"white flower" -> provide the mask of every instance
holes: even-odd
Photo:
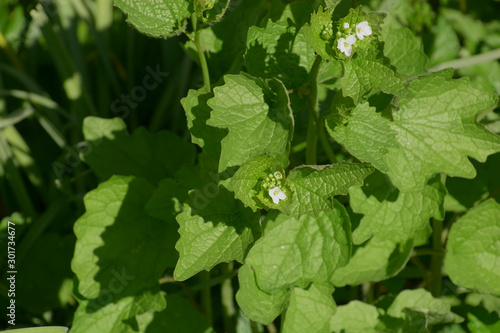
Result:
[[[275,172],[274,173],[274,177],[278,180],[282,179],[283,176],[282,176],[281,172],[277,171]]]
[[[348,24],[347,22],[343,24],[344,29],[348,29],[350,25],[349,26],[349,22]]]
[[[278,204],[280,200],[283,200],[287,198],[286,194],[278,187],[275,187],[269,190],[269,194],[271,197],[274,203],[274,204]]]
[[[338,41],[338,43],[337,48],[347,56],[351,56],[352,49],[352,45],[356,42],[356,37],[353,35],[351,35],[346,38],[340,38]]]
[[[367,21],[365,21],[358,23],[356,26],[356,34],[359,40],[363,40],[365,36],[368,36],[372,34],[372,28],[369,26]]]

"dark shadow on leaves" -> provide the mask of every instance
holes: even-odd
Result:
[[[176,232],[178,227],[173,218],[170,223],[149,217],[144,211],[144,207],[152,195],[154,188],[143,178],[134,178],[128,184],[127,193],[122,203],[119,211],[112,225],[106,227],[100,236],[103,245],[94,250],[94,254],[98,259],[97,264],[99,269],[93,279],[100,285],[99,297],[92,299],[87,309],[88,313],[96,312],[100,309],[125,297],[137,295],[147,288],[155,288],[167,265],[168,254],[172,255],[173,247],[171,236]],[[91,242],[100,240],[87,240]]]
[[[197,189],[190,193],[190,197],[188,203],[191,208],[191,216],[197,215],[201,217],[206,223],[210,222],[215,227],[221,224],[234,228],[237,234],[241,234],[246,228],[251,228],[256,239],[259,235],[258,219],[255,219],[256,214],[250,208],[244,207],[242,202],[234,198],[234,194],[222,186],[218,186],[215,182],[212,184],[207,184],[201,189]],[[254,222],[252,225],[248,222]]]
[[[388,201],[389,202],[393,202],[397,201],[400,192],[397,188],[393,186],[388,176],[384,174],[377,170],[370,175],[364,180],[364,184],[361,188],[367,197],[373,196],[380,202]]]
[[[308,70],[300,66],[300,56],[293,52],[293,47],[297,36],[300,32],[300,29],[294,26],[293,22],[288,19],[288,31],[280,36],[277,41],[274,52],[271,53],[264,45],[257,41],[253,42],[247,49],[245,57],[247,64],[247,69],[250,74],[264,78],[277,78],[284,83],[288,89],[298,89],[308,80]],[[296,31],[293,34],[291,28]]]

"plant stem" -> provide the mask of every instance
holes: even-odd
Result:
[[[8,131],[11,130],[14,134],[18,131],[12,126],[5,128],[0,135],[0,162],[3,167],[0,173],[2,173],[2,177],[7,180],[8,184],[11,186],[13,193],[19,204],[19,207],[26,217],[30,217],[33,218],[37,216],[35,206],[29,194],[29,190],[24,181],[19,170],[7,136],[9,135]]]
[[[373,288],[374,284],[369,282],[366,282],[361,285],[362,293],[362,300],[365,302],[370,304],[373,303],[374,299],[374,290]]]
[[[278,333],[277,329],[273,322],[269,323],[271,324],[266,325],[266,327],[269,333]]]
[[[209,327],[213,326],[212,301],[211,300],[211,290],[209,286],[203,288],[201,293],[202,301],[202,306],[205,314],[208,320]],[[210,279],[210,272],[206,271],[202,271],[200,274],[202,283],[207,283]]]
[[[201,41],[200,31],[198,25],[198,18],[195,12],[191,16],[193,28],[195,32],[195,45],[197,49],[201,68],[202,69],[204,85],[207,91],[211,92],[210,78],[209,74],[208,67],[202,46]],[[210,286],[206,285],[202,290],[202,304],[205,314],[208,319],[209,326],[213,326],[213,320],[211,298],[211,291]],[[201,276],[202,284],[208,283],[210,279],[210,273],[206,271],[201,272]]]
[[[222,282],[221,289],[221,294],[222,310],[223,320],[225,332],[230,333],[236,333],[234,320],[236,311],[233,300],[233,290],[231,278],[228,278]],[[222,266],[222,271],[224,275],[232,271],[235,265],[231,262],[232,263],[224,263]]]
[[[496,49],[484,53],[475,55],[468,57],[453,60],[442,63],[432,67],[429,70],[429,72],[434,72],[439,71],[443,69],[451,67],[455,69],[458,69],[467,67],[472,66],[486,62],[495,60],[500,59],[500,49]]]
[[[337,161],[336,157],[331,147],[325,134],[325,121],[327,120],[322,117],[320,117],[318,124],[318,130],[319,138],[323,148],[325,151],[331,163],[336,163]]]
[[[41,29],[50,50],[60,77],[63,82],[63,87],[67,97],[70,101],[72,107],[76,114],[79,127],[83,122],[83,118],[89,115],[97,115],[98,113],[87,90],[84,85],[81,73],[77,71],[69,53],[61,37],[56,32],[54,28],[54,23],[49,21],[49,19],[41,5],[37,6],[40,11],[38,15],[41,15],[41,22],[45,23]]]
[[[431,262],[431,268],[430,291],[434,297],[439,297],[440,295],[442,280],[442,271],[443,255],[433,255]],[[442,236],[443,226],[443,222],[439,220],[433,218],[433,250],[441,252],[443,251]]]
[[[319,69],[322,59],[319,55],[317,55],[310,72],[309,85],[310,83],[309,90],[310,89],[308,102],[309,106],[309,116],[307,134],[306,164],[312,165],[317,163],[317,148],[318,134],[317,130],[318,118],[318,109],[317,86],[317,80]]]
[[[193,27],[195,32],[195,45],[197,49],[201,68],[202,69],[204,85],[208,92],[212,91],[211,90],[210,79],[208,67],[205,56],[201,41],[200,31],[201,32],[198,28],[198,18],[195,12],[191,15]]]

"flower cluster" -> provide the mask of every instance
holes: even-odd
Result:
[[[339,36],[345,36],[338,39],[337,46],[338,49],[347,56],[350,57],[352,53],[352,49],[357,40],[356,37],[360,40],[363,40],[365,36],[370,36],[372,33],[372,29],[369,25],[367,21],[364,21],[357,24],[355,28],[355,35],[352,34],[352,30],[347,22],[343,24],[344,33],[338,32]]]
[[[269,174],[262,183],[262,187],[267,190],[269,195],[273,201],[274,204],[278,204],[280,200],[284,200],[287,198],[286,191],[284,188],[282,183],[283,177],[282,172],[277,171]]]

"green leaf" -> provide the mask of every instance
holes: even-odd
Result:
[[[87,142],[87,147],[82,152],[86,161],[94,171],[103,181],[114,175],[131,175],[145,178],[152,184],[157,184],[161,179],[173,176],[176,170],[185,165],[193,165],[195,156],[195,150],[193,145],[180,139],[173,132],[163,131],[152,134],[142,127],[137,129],[131,136],[127,131],[125,123],[121,118],[105,119],[94,117],[88,117],[84,119],[83,130],[84,136]]]
[[[460,323],[464,319],[450,311],[451,307],[450,304],[443,300],[435,298],[427,291],[423,289],[415,289],[413,290],[404,290],[395,298],[393,302],[387,310],[387,314],[392,317],[406,319],[404,331],[408,331],[408,327],[412,329],[411,332],[423,332],[432,325],[450,323]]]
[[[480,86],[482,90],[486,90],[490,91],[495,92],[500,96],[500,63],[497,61],[487,61],[473,66],[469,66],[464,68],[458,69],[457,71],[460,76],[467,76],[471,77],[471,85],[476,88]],[[496,125],[495,128],[496,129],[495,134],[500,132],[498,129],[499,127],[498,116],[495,122],[491,121],[493,122],[487,126],[491,126]],[[492,129],[489,130],[493,131]]]
[[[234,199],[233,194],[223,187],[217,187],[216,182],[205,185],[203,191],[197,189],[191,193],[188,203],[184,205],[183,212],[176,217],[180,227],[179,232],[181,237],[175,246],[181,256],[174,271],[174,278],[180,282],[203,270],[209,270],[217,264],[234,260],[242,263],[253,244],[261,234],[260,219],[260,214],[252,212],[252,210],[244,207],[241,201]]]
[[[455,31],[452,26],[448,23],[446,19],[440,15],[438,16],[435,24],[433,28],[433,39],[432,44],[430,47],[430,66],[434,66],[447,61],[456,59],[459,55],[459,51],[461,47],[460,42]]]
[[[215,25],[205,27],[200,33],[200,37],[203,42],[203,46],[206,53],[210,76],[213,82],[217,82],[224,74],[237,71],[243,63],[243,55],[245,51],[247,34],[249,27],[257,25],[266,0],[254,0],[252,1],[233,1],[229,10],[222,21]],[[193,41],[189,40],[184,45],[185,52],[195,61],[199,63],[199,58],[196,47]],[[233,29],[236,25],[239,29]]]
[[[401,109],[394,114],[394,122],[391,127],[398,132],[397,139],[401,148],[397,149],[392,149],[385,159],[389,168],[391,179],[400,190],[413,190],[422,189],[424,184],[434,173],[443,172],[449,175],[470,178],[475,177],[476,173],[467,156],[471,156],[481,162],[485,161],[488,155],[500,151],[500,137],[492,134],[477,124],[475,120],[480,113],[493,107],[499,98],[494,94],[471,89],[467,78],[456,80],[451,79],[452,71],[446,71],[421,77],[411,82],[410,88],[414,95],[412,99],[404,99],[400,101]]]
[[[288,290],[283,290],[279,292],[272,294],[265,293],[257,286],[254,272],[249,264],[245,263],[238,271],[238,277],[240,289],[236,294],[236,300],[238,304],[247,317],[254,321],[265,324],[271,323],[283,310],[284,304],[288,301],[290,293]]]
[[[406,74],[410,76],[416,76],[427,72],[427,65],[429,60],[424,52],[423,45],[413,32],[409,29],[405,27],[397,29],[387,27],[382,30],[381,40],[384,42],[384,54],[390,59],[392,64],[397,68],[397,73]]]
[[[354,253],[349,262],[346,266],[338,268],[334,273],[331,281],[335,286],[340,287],[347,285],[355,286],[367,282],[376,282],[384,280],[394,276],[404,268],[410,257],[413,247],[413,241],[410,240],[400,244],[395,242],[390,238],[384,239],[373,237],[365,244],[353,250]]]
[[[107,303],[100,299],[94,300],[81,300],[74,317],[71,332],[79,333],[98,332],[121,333],[132,333],[137,332],[138,324],[135,316],[152,310],[159,311],[164,309],[166,305],[164,293],[155,288],[154,290],[145,290],[133,295],[124,297],[114,302]]]
[[[213,333],[214,331],[209,327],[207,317],[195,309],[191,302],[177,294],[166,296],[167,307],[163,311],[157,312],[147,312],[142,314],[137,317],[140,332],[155,333],[175,332],[204,333]]]
[[[472,292],[468,294],[465,300],[465,304],[475,307],[481,307],[485,309],[489,312],[496,312],[500,317],[500,298],[490,294]]]
[[[188,191],[202,184],[196,169],[186,167],[179,170],[176,174],[176,179],[167,178],[161,181],[144,207],[144,211],[151,216],[157,219],[164,221],[167,229],[168,240],[165,245],[165,251],[168,259],[166,263],[166,267],[175,267],[178,260],[178,253],[175,249],[175,243],[179,240],[178,225],[176,221],[176,215],[182,211],[182,205],[188,198]]]
[[[290,302],[287,310],[283,328],[283,333],[298,333],[307,332],[330,333],[330,319],[334,314],[336,309],[336,305],[332,296],[333,288],[330,286],[312,284],[308,289],[294,288],[291,293]]]
[[[338,163],[336,164],[317,166],[301,166],[292,170],[287,178],[287,184],[293,192],[293,203],[290,209],[295,217],[299,217],[305,214],[317,217],[323,211],[332,210],[332,204],[331,198],[335,195],[343,195],[347,194],[347,189],[352,186],[362,186],[364,178],[374,171],[373,167],[367,164]]]
[[[225,85],[214,89],[215,97],[209,100],[208,104],[212,109],[211,118],[207,121],[207,125],[228,129],[229,133],[222,141],[222,150],[219,165],[219,171],[224,171],[228,168],[234,168],[242,164],[250,158],[265,153],[275,154],[279,162],[285,167],[289,164],[288,157],[294,126],[292,112],[290,108],[287,90],[279,80],[271,79],[266,82],[243,73],[239,75],[225,75]]]
[[[260,155],[248,161],[242,165],[231,179],[231,185],[235,193],[235,197],[243,202],[245,206],[250,207],[254,212],[259,208],[264,208],[260,200],[256,197],[263,192],[262,181],[271,173],[278,171],[283,175],[285,174],[283,169],[274,158],[267,155]]]
[[[447,244],[447,253],[445,259],[445,269],[453,282],[458,285],[488,293],[500,295],[500,266],[496,264],[500,258],[500,249],[498,239],[500,232],[500,204],[496,203],[493,199],[489,199],[478,206],[472,209],[455,223],[453,225],[450,231]]]
[[[286,0],[279,2],[272,2],[268,8],[268,12],[266,17],[274,22],[281,21],[290,21],[298,27],[301,27],[310,21],[311,16],[314,11],[315,4],[308,1]]]
[[[348,262],[351,250],[350,245],[350,220],[343,206],[333,199],[333,206],[334,210],[322,212],[316,218],[306,215],[302,216],[299,220],[282,214],[278,215],[275,221],[269,222],[266,227],[264,236],[256,243],[249,253],[246,262],[253,268],[259,288],[267,293],[273,294],[293,286],[306,287],[312,282],[323,284],[328,284],[335,269],[343,266]]]
[[[468,327],[472,333],[494,333],[500,331],[500,318],[496,312],[490,313],[482,308],[473,308],[467,315],[469,320]]]
[[[307,81],[309,72],[315,60],[315,55],[313,49],[307,44],[301,31],[290,21],[281,21],[274,23],[269,19],[266,28],[261,28],[254,26],[248,30],[247,45],[247,49],[245,55],[245,62],[249,74],[259,77],[266,78],[271,78],[275,77],[282,81],[285,86],[290,89],[298,89]]]
[[[190,1],[186,0],[151,0],[147,1],[129,0],[114,0],[114,4],[123,11],[127,17],[127,22],[129,23],[140,32],[150,37],[163,38],[176,36],[182,32],[185,28],[187,18],[191,16],[190,7]]]
[[[413,238],[417,231],[427,226],[431,217],[442,220],[444,218],[443,203],[446,189],[437,176],[430,180],[422,192],[400,192],[393,186],[385,175],[378,172],[369,176],[365,181],[365,185],[361,188],[349,188],[351,206],[354,212],[364,214],[359,225],[353,233],[353,243],[361,244],[374,235],[381,239],[389,239],[395,243],[402,242]]]
[[[407,87],[406,81],[406,76],[398,73],[387,57],[383,53],[383,43],[377,41],[381,31],[380,26],[386,14],[376,13],[365,14],[360,7],[350,10],[349,14],[344,18],[338,21],[338,32],[334,44],[336,48],[335,51],[339,58],[346,59],[342,62],[344,69],[344,76],[339,80],[343,95],[351,97],[356,104],[367,94],[373,89],[379,89],[386,93],[401,96],[410,96]],[[348,57],[337,48],[339,38],[346,38],[351,35],[357,37],[355,32],[357,23],[367,21],[372,30],[372,34],[361,39],[357,39],[353,47],[352,55]],[[348,28],[343,27],[348,24]]]
[[[475,170],[467,158],[468,155],[482,162],[487,156],[500,150],[500,137],[486,131],[475,122],[478,114],[494,106],[497,100],[495,95],[470,88],[467,79],[451,80],[452,71],[444,71],[420,77],[410,83],[410,89],[414,96],[413,98],[400,100],[400,110],[392,114],[394,121],[387,120],[366,104],[362,104],[353,109],[346,124],[338,121],[340,116],[330,115],[327,125],[331,135],[359,160],[372,163],[376,168],[389,175],[393,184],[403,192],[422,191],[426,183],[435,173],[443,172],[449,175],[470,178],[475,177]]]
[[[190,131],[192,142],[205,150],[207,154],[216,159],[220,157],[220,141],[228,133],[224,130],[207,125],[206,123],[210,116],[211,108],[207,105],[207,101],[214,95],[206,92],[205,87],[198,90],[189,90],[188,95],[180,101],[183,106],[187,117],[187,124]]]
[[[340,0],[325,0],[326,8],[333,11],[337,5],[342,1]]]
[[[337,98],[338,103],[332,104],[331,113],[327,118],[326,126],[329,133],[333,138],[341,144],[353,155],[361,161],[371,163],[374,167],[387,174],[388,168],[384,160],[390,149],[399,147],[396,138],[397,132],[391,128],[390,122],[379,113],[375,112],[375,108],[370,107],[368,103],[363,103],[355,106],[350,98]]]
[[[344,76],[339,80],[343,95],[351,97],[356,104],[373,89],[379,89],[385,93],[405,97],[412,96],[408,90],[406,81],[407,76],[403,74],[399,74],[391,63],[389,58],[386,57],[383,52],[383,44],[378,42],[372,42],[370,48],[364,49],[359,49],[353,57],[347,59],[342,63],[344,67]]]
[[[230,3],[230,0],[215,0],[213,7],[201,13],[200,18],[204,23],[212,25],[220,21],[224,15]],[[210,1],[204,0],[208,2]]]
[[[372,305],[364,303],[360,301],[354,300],[345,305],[337,307],[337,311],[330,321],[330,329],[335,333],[347,332],[352,333],[371,333],[380,332],[374,328],[378,323],[378,318],[379,314],[376,307]]]
[[[168,261],[168,241],[170,237],[168,227],[164,222],[153,218],[144,212],[145,205],[153,193],[153,189],[148,182],[140,178],[117,176],[112,176],[107,182],[100,184],[98,188],[88,193],[84,199],[86,213],[80,217],[74,226],[74,232],[77,238],[74,255],[71,266],[79,281],[79,292],[86,298],[93,299],[97,297],[111,301],[135,294],[144,288],[155,287],[163,273]]]
[[[332,15],[333,9],[324,9],[320,6],[317,12],[312,14],[310,24],[306,24],[302,29],[302,32],[306,41],[314,50],[314,51],[324,59],[329,60],[335,59],[335,52],[333,48],[333,26]],[[332,28],[332,34],[328,34],[325,32]]]
[[[182,211],[182,205],[188,198],[188,191],[201,185],[201,180],[197,171],[195,168],[187,167],[183,167],[175,174],[175,178],[168,178],[161,180],[158,186],[154,191],[152,196],[147,203],[144,210],[152,217],[168,222],[174,221],[176,227],[175,216]]]

